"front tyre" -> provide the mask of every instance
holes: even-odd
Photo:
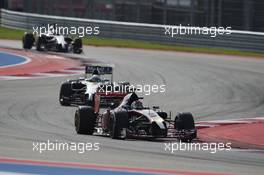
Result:
[[[125,139],[127,135],[126,130],[128,127],[128,114],[125,112],[119,112],[117,113],[116,113],[110,117],[110,127],[109,129],[111,138],[114,139]]]
[[[95,132],[94,131],[96,120],[96,115],[92,107],[84,106],[79,106],[75,113],[75,129],[78,134],[82,134],[91,135]]]

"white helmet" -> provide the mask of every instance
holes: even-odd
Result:
[[[101,82],[102,81],[99,75],[93,75],[89,80],[89,81],[94,82]]]

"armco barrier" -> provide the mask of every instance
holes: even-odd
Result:
[[[217,37],[213,38],[208,35],[179,35],[172,37],[165,35],[165,26],[163,25],[137,23],[123,22],[113,21],[97,20],[77,18],[57,16],[43,15],[28,13],[18,12],[2,9],[1,10],[1,26],[12,28],[24,29],[31,30],[33,26],[39,26],[47,24],[56,24],[70,27],[71,25],[76,27],[81,26],[99,26],[100,30],[98,37],[112,38],[127,39],[132,39],[137,40],[150,41],[159,43],[172,44],[179,44],[203,47],[215,47],[233,49],[256,51],[264,51],[264,33],[258,32],[242,31],[238,31],[232,30],[232,34],[228,35],[218,35]]]

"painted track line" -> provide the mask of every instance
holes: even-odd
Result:
[[[157,169],[140,168],[126,167],[122,167],[106,165],[85,164],[80,163],[62,162],[39,161],[31,160],[12,159],[10,158],[0,157],[0,164],[24,165],[39,166],[58,167],[84,169],[89,169],[101,171],[110,171],[118,173],[118,175],[120,174],[120,172],[124,174],[127,173],[146,174],[162,175],[160,174],[167,175],[217,175],[224,175],[220,173],[206,172],[194,172],[173,170]]]
[[[23,50],[15,49],[0,48],[0,52],[4,52],[10,55],[14,55],[25,58],[27,61],[20,64],[17,64],[0,67],[0,80],[12,80],[31,79],[42,78],[57,77],[73,75],[78,75],[83,74],[84,70],[84,66],[81,66],[81,62],[75,59],[75,60],[59,55],[54,55],[43,53],[27,51]]]

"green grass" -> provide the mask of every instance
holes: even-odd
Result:
[[[22,30],[12,29],[1,27],[0,28],[0,38],[3,39],[7,39],[18,40],[22,40],[22,35],[23,37],[24,31]]]
[[[229,49],[217,48],[195,47],[179,45],[172,45],[160,44],[152,42],[140,41],[134,40],[112,39],[108,39],[95,37],[92,37],[88,38],[84,38],[83,41],[84,45],[102,46],[118,47],[125,48],[131,48],[150,49],[154,50],[175,51],[189,52],[200,53],[206,53],[213,54],[228,55],[247,56],[260,57],[264,57],[264,52],[256,52],[244,51]],[[23,30],[11,29],[0,27],[0,39],[6,39],[21,40],[22,37],[24,32]]]
[[[131,48],[150,49],[154,50],[175,51],[187,52],[200,53],[206,53],[213,54],[228,55],[247,56],[260,57],[264,57],[264,52],[257,52],[243,51],[230,49],[216,48],[195,47],[191,46],[176,45],[172,45],[160,44],[151,42],[139,41],[132,40],[112,39],[108,39],[96,38],[95,37],[88,39],[86,38],[83,40],[84,44],[88,45],[99,46],[108,46],[126,48]]]

